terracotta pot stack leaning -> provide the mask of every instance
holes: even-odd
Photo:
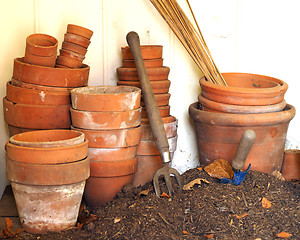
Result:
[[[76,225],[77,219],[86,181],[90,173],[90,167],[89,158],[87,155],[88,143],[83,133],[72,130],[41,130],[17,134],[10,138],[5,145],[7,155],[6,166],[7,177],[11,184],[22,228],[27,232],[36,234],[45,233],[49,231],[60,232]]]
[[[89,142],[89,146],[88,150],[91,161],[91,172],[90,177],[87,181],[84,197],[88,205],[93,208],[98,207],[112,200],[121,189],[126,185],[132,183],[133,176],[137,169],[137,148],[140,141],[141,129],[141,109],[140,105],[141,91],[139,88],[130,86],[99,86],[95,87],[88,87],[78,88],[71,91],[72,105],[71,112],[72,124],[72,128],[84,133]]]
[[[176,150],[177,142],[177,119],[173,116],[170,115],[170,111],[169,100],[171,95],[169,94],[170,80],[168,79],[170,68],[163,65],[163,61],[162,54],[163,46],[159,45],[142,45],[141,47],[142,55],[148,76],[163,120],[169,143],[171,155]],[[142,109],[141,132],[141,141],[137,149],[138,167],[133,180],[133,185],[136,187],[151,181],[155,172],[163,166],[157,149],[155,143],[149,123],[145,105],[143,101],[143,97],[142,95],[141,103]],[[122,67],[117,68],[118,81],[117,85],[133,86],[140,87],[140,84],[134,60],[129,46],[121,48],[122,54]]]
[[[252,168],[250,169],[271,174],[275,170],[280,171],[282,165],[286,135],[289,123],[295,115],[295,108],[291,105],[285,103],[284,96],[287,90],[288,86],[285,82],[276,78],[261,75],[244,73],[222,73],[223,76],[228,86],[222,86],[208,82],[205,78],[200,79],[201,93],[198,98],[199,102],[191,104],[189,108],[189,114],[195,123],[200,164],[207,165],[217,159],[222,158],[230,162],[233,158],[237,149],[239,141],[243,133],[247,129],[253,129],[256,133],[256,139],[248,156],[245,165],[245,169],[251,162]]]

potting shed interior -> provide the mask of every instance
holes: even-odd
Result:
[[[177,140],[177,148],[173,156],[172,167],[182,173],[199,165],[199,157],[195,127],[192,119],[189,115],[189,106],[193,103],[198,101],[198,97],[201,91],[199,81],[204,76],[174,33],[149,0],[116,0],[112,1],[104,0],[92,0],[84,2],[77,0],[58,0],[46,1],[32,0],[28,1],[12,0],[4,3],[2,7],[1,20],[2,31],[0,42],[2,46],[0,60],[1,98],[6,97],[6,85],[13,75],[14,58],[24,57],[27,36],[34,33],[41,33],[50,35],[58,39],[58,49],[60,49],[68,23],[85,27],[93,31],[93,35],[83,62],[90,67],[88,86],[117,85],[118,78],[116,69],[122,66],[121,48],[127,46],[126,38],[127,32],[134,31],[139,34],[141,45],[163,45],[163,65],[171,68],[168,78],[171,82],[169,91],[171,95],[169,103],[170,107],[170,114],[178,119]],[[299,76],[300,32],[296,30],[300,21],[300,16],[298,12],[298,0],[292,0],[287,2],[268,0],[264,1],[254,0],[247,0],[243,1],[235,0],[224,1],[220,0],[190,0],[193,11],[212,56],[221,73],[232,72],[248,73],[268,76],[282,80],[288,84],[288,89],[284,96],[285,101],[296,109],[300,108],[299,93],[300,83]],[[6,175],[6,153],[4,147],[9,137],[7,125],[2,114],[0,122],[0,143],[2,147],[0,153],[0,197],[9,182]],[[300,132],[299,117],[297,113],[288,127],[285,145],[287,149],[300,149]],[[192,19],[186,0],[177,0],[187,15]],[[1,103],[1,113],[5,111]],[[209,147],[214,148],[213,144]]]

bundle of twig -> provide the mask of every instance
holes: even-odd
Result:
[[[195,22],[199,30],[197,31],[176,0],[150,0],[157,10],[165,20],[178,38],[190,55],[196,64],[200,69],[208,81],[216,84],[223,85],[227,85],[221,74],[218,69],[214,62],[209,50],[206,44],[196,20],[193,13],[189,3],[188,3]]]

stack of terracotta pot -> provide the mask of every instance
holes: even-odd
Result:
[[[14,135],[7,142],[5,146],[7,154],[6,168],[7,176],[11,184],[22,228],[26,231],[32,233],[45,233],[49,231],[62,231],[75,226],[77,219],[86,181],[90,173],[90,167],[88,154],[88,142],[85,138],[83,133],[71,130],[43,130],[28,132]]]
[[[72,69],[70,68],[54,68],[57,52],[57,40],[49,35],[41,34],[32,34],[26,40],[25,58],[16,58],[14,61],[12,80],[7,83],[7,93],[5,98],[3,98],[3,105],[5,121],[8,125],[11,136],[20,132],[42,129],[70,129],[71,123],[69,109],[71,104],[70,95],[70,90],[74,88],[85,86],[87,85],[90,69],[88,65],[83,64],[81,68]]]
[[[250,162],[252,165],[252,169],[266,173],[270,173],[276,170],[280,171],[282,163],[286,136],[289,122],[293,119],[295,112],[294,107],[286,103],[284,99],[288,86],[285,82],[276,78],[261,75],[244,73],[222,73],[223,76],[228,86],[222,86],[208,82],[205,78],[200,79],[201,93],[198,98],[199,102],[191,105],[189,109],[190,115],[195,122],[198,145],[200,164],[206,165],[221,157],[230,162],[233,158],[237,149],[239,141],[243,133],[247,129],[253,129],[256,133],[256,139],[246,161],[245,166],[246,168]]]
[[[141,47],[142,55],[146,69],[162,118],[169,142],[171,155],[176,150],[177,142],[177,121],[175,117],[170,115],[170,109],[169,102],[170,96],[169,89],[171,81],[167,79],[171,68],[163,66],[163,61],[162,54],[163,46],[159,45],[143,45]],[[151,181],[155,172],[162,167],[162,162],[155,144],[149,123],[145,105],[143,101],[143,95],[141,103],[142,107],[142,116],[141,125],[142,129],[141,134],[141,141],[139,145],[137,153],[138,157],[138,168],[133,181],[133,185],[137,187]],[[122,52],[122,58],[123,66],[116,69],[119,81],[116,83],[119,85],[133,86],[140,87],[140,84],[135,64],[129,47],[121,48]]]
[[[87,49],[91,41],[90,40],[94,32],[88,29],[77,25],[69,24],[67,26],[67,32],[64,36],[64,40],[62,44],[62,49],[60,49],[60,54],[57,58],[56,63],[56,67],[69,68],[78,68],[82,67],[84,58],[87,51]]]
[[[96,87],[88,87],[78,88],[71,91],[72,105],[71,111],[72,123],[72,128],[84,133],[89,142],[89,155],[91,159],[91,172],[90,177],[87,181],[84,197],[90,207],[98,207],[113,199],[118,192],[126,185],[132,183],[133,176],[137,169],[137,148],[140,141],[141,128],[140,124],[141,120],[141,109],[140,105],[141,91],[139,88],[128,86],[100,86]]]

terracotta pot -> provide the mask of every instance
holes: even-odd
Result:
[[[91,162],[91,176],[87,181],[85,190],[84,195],[86,201],[88,205],[93,208],[98,207],[112,200],[121,189],[126,185],[131,183],[135,172],[137,168],[137,159],[136,157],[132,159],[123,160],[119,161]]]
[[[89,147],[94,148],[111,148],[122,147],[120,148],[138,145],[140,141],[141,129],[140,125],[138,127],[122,129],[102,130],[95,130],[83,129],[72,127],[74,129],[83,132],[86,138],[89,142]]]
[[[154,140],[141,140],[138,146],[137,153],[138,156],[144,155],[142,156],[149,155],[159,155],[159,151],[158,151]],[[168,138],[169,147],[169,151],[174,153],[177,147],[177,136],[174,136],[176,137]]]
[[[163,58],[160,58],[156,59],[145,59],[144,62],[146,68],[153,68],[162,67],[163,65]],[[136,66],[134,60],[129,60],[123,59],[122,62],[122,67],[125,68],[136,68]]]
[[[168,67],[160,67],[156,68],[147,68],[146,70],[150,81],[156,81],[168,79],[169,71],[170,73],[170,68]],[[119,81],[139,81],[138,73],[137,72],[136,68],[122,68],[120,67],[116,69]]]
[[[202,90],[201,95],[207,99],[217,102],[225,103],[235,105],[250,105],[254,106],[261,105],[269,105],[279,103],[283,101],[285,92],[287,91],[288,85],[284,82],[276,78],[261,75],[245,73],[222,73],[223,76],[228,85],[229,86],[223,86],[206,81],[204,77],[200,79],[200,85]]]
[[[40,56],[32,54],[28,53],[30,52],[25,52],[24,62],[35,65],[49,67],[53,67],[55,66],[56,58],[56,54],[51,56]]]
[[[137,149],[137,145],[135,146],[120,148],[88,148],[88,154],[90,158],[91,161],[116,161],[126,159],[130,159],[135,157],[136,155]]]
[[[72,107],[75,109],[89,111],[123,111],[136,109],[140,107],[141,91],[139,88],[130,86],[97,86],[95,87],[87,87],[79,88],[72,90],[71,94],[72,102]]]
[[[85,56],[80,54],[73,51],[72,51],[65,49],[60,49],[60,55],[66,57],[73,59],[82,63],[82,62],[85,58]]]
[[[60,55],[58,55],[56,60],[56,64],[62,66],[66,66],[66,67],[75,69],[77,68],[81,68],[83,64],[81,64],[83,63],[72,58],[67,57]]]
[[[89,75],[90,67],[86,65],[79,69],[56,68],[52,68],[34,65],[29,64],[25,63],[23,58],[17,58],[14,60],[13,77],[14,79],[33,84],[49,86],[60,87],[81,87],[87,85]]]
[[[164,80],[160,81],[150,81],[150,84],[152,88],[154,94],[165,94],[169,92],[169,90],[171,82],[170,80]],[[136,81],[117,81],[117,85],[121,86],[122,85],[129,86],[133,86],[141,88],[140,82]]]
[[[163,46],[159,45],[141,45],[141,51],[143,60],[144,59],[155,59],[162,58],[162,54]],[[122,59],[125,60],[132,60],[134,59],[131,53],[130,47],[128,46],[121,48],[122,55]]]
[[[32,129],[17,127],[13,126],[8,124],[7,127],[8,125],[9,137],[10,137],[17,134],[26,132],[31,131],[36,131],[41,129]]]
[[[286,102],[284,99],[282,102],[275,104],[263,106],[255,106],[239,105],[235,105],[217,102],[207,99],[201,95],[199,95],[198,98],[201,110],[213,112],[234,113],[259,113],[276,112],[281,111],[285,108],[286,104]]]
[[[26,53],[28,53],[37,56],[48,57],[52,57],[56,58],[57,53],[57,49],[58,43],[57,39],[49,35],[45,34],[32,34],[26,37],[26,44],[25,55],[26,57]]]
[[[65,42],[62,42],[62,49],[69,50],[77,53],[83,56],[85,56],[86,52],[87,54],[87,49],[79,45],[73,43],[67,42],[63,41]]]
[[[164,106],[169,105],[169,100],[171,95],[170,93],[167,93],[163,94],[154,94],[154,96],[156,100],[158,106]],[[145,107],[145,104],[143,99],[143,95],[141,95],[141,106],[144,107]]]
[[[34,84],[28,83],[12,78],[11,79],[10,83],[14,86],[16,86],[29,89],[39,90],[44,91],[57,92],[61,92],[70,93],[71,90],[75,88],[60,87],[56,87],[46,86]]]
[[[64,105],[71,104],[71,101],[70,92],[56,91],[39,90],[31,89],[15,86],[8,82],[6,85],[6,98],[11,101],[15,103],[27,104],[36,105]]]
[[[70,105],[34,105],[14,103],[10,101],[3,97],[3,102],[4,116],[5,122],[10,125],[23,128],[36,129],[45,129],[66,128],[70,128],[71,124],[70,111],[69,113]]]
[[[99,130],[121,129],[137,127],[140,123],[141,119],[141,107],[133,110],[123,111],[101,112],[84,111],[76,110],[72,108],[70,110],[71,114],[72,124],[74,127],[86,129]]]
[[[290,150],[285,150],[284,155],[282,167],[281,172],[286,180],[300,180],[300,150],[298,149],[288,149]]]
[[[159,155],[155,156],[138,156],[138,165],[137,170],[134,176],[132,183],[133,186],[136,187],[145,185],[147,183],[152,181],[154,174],[157,170],[163,167],[163,164]]]
[[[11,183],[21,224],[23,229],[27,232],[34,234],[42,234],[50,231],[55,232],[63,231],[75,226],[77,219],[85,185],[85,181],[64,185],[42,186],[44,185],[28,185],[12,182]]]
[[[85,139],[85,136],[83,132],[72,130],[60,130],[62,129],[56,130],[44,130],[28,132],[15,135],[11,137],[10,136],[9,142],[15,145],[21,146],[32,147],[40,147],[44,148],[51,147],[51,148],[56,147],[70,146],[83,143]]]
[[[170,106],[168,105],[166,106],[160,106],[158,107],[161,117],[166,117],[170,115]],[[141,116],[142,118],[146,118],[148,117],[146,109],[146,107],[143,107],[142,109]]]
[[[67,27],[67,33],[76,34],[74,35],[79,35],[88,39],[90,39],[92,37],[93,33],[93,31],[89,29],[85,28],[84,27],[72,24],[68,24]]]
[[[171,116],[165,117],[163,117],[162,120],[164,124],[169,123],[176,121],[176,118],[175,117],[170,115]],[[147,118],[141,118],[141,125],[149,125],[149,119]]]
[[[237,149],[239,141],[243,133],[247,129],[251,129],[255,131],[256,135],[256,139],[246,160],[245,166],[246,168],[250,162],[252,165],[251,169],[267,173],[271,173],[275,170],[280,170],[282,163],[286,135],[289,123],[295,115],[295,108],[288,104],[284,110],[280,112],[265,113],[257,114],[238,114],[218,113],[203,111],[198,109],[198,102],[189,105],[189,114],[195,123],[200,164],[207,165],[217,159],[222,158],[230,162],[233,158]]]
[[[85,158],[87,156],[88,148],[88,142],[86,139],[83,143],[77,144],[71,146],[59,147],[49,147],[45,148],[39,147],[25,147],[16,145],[11,143],[7,141],[5,146],[6,152],[7,157],[12,160],[18,162],[28,164],[53,164],[58,163],[56,164],[64,163],[75,162]]]
[[[172,121],[168,123],[164,123],[164,128],[166,132],[167,138],[171,138],[176,136],[177,135],[177,131],[178,123],[177,119],[174,118],[173,121]],[[141,140],[152,140],[153,138],[152,130],[151,129],[150,125],[146,125],[142,124],[141,127]]]
[[[91,42],[90,40],[86,38],[79,35],[77,35],[69,33],[65,33],[64,36],[64,41],[79,45],[85,48],[89,48],[88,47]]]

